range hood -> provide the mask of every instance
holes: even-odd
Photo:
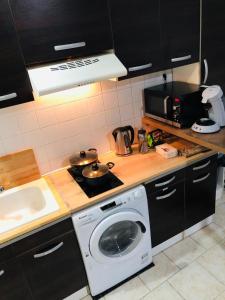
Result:
[[[74,87],[88,84],[100,81],[109,79],[116,78],[127,75],[127,70],[114,53],[108,53],[104,54],[75,60],[69,60],[61,63],[45,65],[32,68],[28,69],[28,71],[33,89],[34,93],[38,94],[40,96],[73,88]]]

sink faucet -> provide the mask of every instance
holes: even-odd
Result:
[[[5,190],[4,186],[0,186],[0,193],[1,193]]]

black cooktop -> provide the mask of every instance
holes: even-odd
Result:
[[[86,194],[89,198],[91,198],[107,191],[115,188],[119,186],[123,185],[123,182],[119,179],[111,172],[109,171],[107,175],[104,176],[107,176],[106,180],[104,180],[104,184],[92,186],[89,185],[84,177],[78,172],[76,168],[71,167],[71,168],[68,169],[68,171],[73,178]]]

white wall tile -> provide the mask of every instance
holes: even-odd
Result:
[[[129,88],[125,89],[122,89],[118,91],[118,96],[119,106],[123,106],[124,105],[132,102],[132,96],[131,89]]]
[[[18,122],[19,128],[21,132],[28,132],[33,130],[37,128],[38,128],[38,123],[36,113],[35,111],[31,111],[29,112],[18,114]]]
[[[119,107],[120,113],[121,121],[125,121],[131,119],[133,119],[134,115],[134,112],[132,103],[130,104],[124,105]]]
[[[36,101],[0,110],[0,155],[21,150],[25,148],[33,148],[35,152],[40,169],[42,173],[64,166],[68,163],[68,158],[74,153],[80,150],[96,147],[99,153],[106,152],[116,147],[112,135],[113,129],[120,126],[131,125],[137,128],[141,127],[141,119],[143,112],[142,104],[143,100],[143,91],[144,87],[151,86],[162,83],[162,72],[138,77],[122,81],[105,81],[87,86],[74,88],[67,91],[53,94],[43,97],[36,97]],[[172,80],[171,72],[166,70],[168,82]]]
[[[110,92],[104,93],[102,94],[103,98],[104,108],[107,110],[118,106],[118,99],[116,91],[115,90]]]

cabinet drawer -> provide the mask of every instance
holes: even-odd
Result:
[[[185,174],[185,173],[184,169],[174,172],[168,175],[154,181],[150,182],[145,185],[147,193],[151,194],[161,190],[174,184],[175,184],[180,181],[184,180]]]
[[[0,263],[0,299],[3,300],[32,300],[33,298],[31,294],[27,283],[19,264],[18,264],[17,260],[12,260],[4,264]]]
[[[19,255],[34,248],[38,247],[38,246],[54,239],[59,236],[64,234],[70,231],[74,231],[72,220],[73,219],[69,218],[65,220],[49,227],[40,231],[40,232],[33,234],[17,242],[12,245],[14,255]]]
[[[165,191],[160,191],[149,196],[148,197],[149,210],[150,224],[151,230],[152,246],[154,247],[162,243],[176,235],[180,233],[184,230],[184,182],[180,182],[180,183],[173,185]]]
[[[4,262],[11,259],[13,255],[12,248],[11,246],[6,246],[8,247],[5,247],[1,249],[0,250],[0,263],[3,262]]]
[[[205,159],[200,161],[186,168],[186,173],[187,179],[192,178],[196,178],[202,174],[209,172],[210,172],[211,169],[216,167],[217,161],[218,154],[217,156],[217,154]]]
[[[45,299],[52,300],[61,300],[79,290],[87,285],[86,275],[78,243],[74,232],[70,232],[46,244],[36,248],[22,256],[20,258],[25,274],[29,282],[33,296],[35,300],[41,300]]]

